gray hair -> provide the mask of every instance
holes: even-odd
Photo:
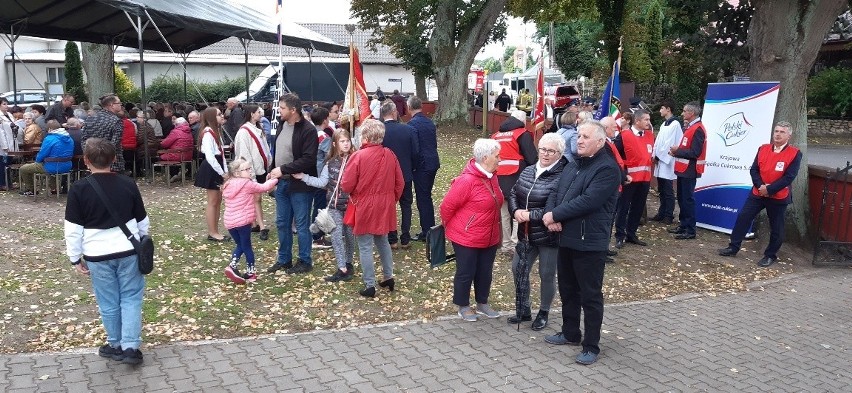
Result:
[[[422,101],[419,97],[415,96],[411,96],[408,100],[408,105],[409,109],[414,110],[421,110],[422,108]]]
[[[581,122],[594,119],[593,116],[592,112],[588,111],[582,111],[578,113],[577,112],[577,117],[580,121]]]
[[[473,146],[473,154],[474,158],[477,163],[482,163],[485,157],[495,152],[500,150],[500,143],[493,139],[481,138],[476,140]]]
[[[778,121],[776,124],[777,127],[781,127],[786,128],[792,135],[793,130],[792,129],[792,125],[790,122],[784,121]]]
[[[594,140],[606,140],[606,135],[605,128],[599,121],[591,120],[587,120],[579,125],[578,131],[587,128],[591,128],[593,132],[592,136]]]
[[[565,139],[561,136],[556,133],[545,133],[539,141],[539,146],[542,146],[544,144],[550,144],[555,145],[556,149],[561,156],[564,152],[566,147]]]
[[[386,101],[381,105],[380,110],[380,117],[383,119],[396,111],[396,106],[394,102],[392,101]]]
[[[377,144],[382,143],[385,135],[385,128],[384,123],[378,120],[374,119],[366,119],[361,125],[361,138],[366,140],[368,143]]]
[[[700,105],[697,101],[691,101],[684,105],[684,110],[692,112],[696,117],[700,117],[701,115],[702,109]]]
[[[82,123],[80,119],[75,117],[71,117],[67,119],[66,124],[69,128],[78,128],[82,127]]]
[[[179,117],[175,119],[174,124],[177,125],[188,123],[186,119],[182,117]]]
[[[526,123],[527,116],[525,111],[520,110],[516,110],[512,112],[511,111],[511,116],[521,121],[522,122]]]

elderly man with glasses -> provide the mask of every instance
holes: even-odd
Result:
[[[96,110],[93,115],[89,116],[83,128],[81,143],[84,150],[86,142],[89,138],[102,138],[112,143],[116,151],[114,163],[111,166],[111,171],[121,173],[125,171],[125,164],[121,142],[123,133],[123,122],[119,115],[123,110],[122,101],[114,94],[108,94],[100,98],[101,109]]]

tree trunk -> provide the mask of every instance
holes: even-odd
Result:
[[[94,104],[98,104],[98,98],[108,93],[113,92],[114,86],[114,68],[111,48],[109,45],[86,43],[82,43],[82,61],[87,80],[87,92],[90,99]]]
[[[814,238],[809,228],[808,189],[806,96],[807,78],[815,60],[824,37],[837,17],[848,5],[848,0],[816,0],[807,2],[796,0],[752,0],[755,10],[749,29],[748,42],[750,53],[749,75],[752,81],[780,81],[780,90],[774,121],[787,121],[792,124],[793,134],[791,142],[803,152],[802,164],[792,187],[793,203],[787,210],[785,234],[789,240],[808,247]]]
[[[426,89],[426,78],[422,76],[416,74],[414,75],[415,87],[415,95],[422,100],[427,100],[428,93]]]
[[[457,7],[465,7],[463,3],[453,0],[441,0],[437,6],[434,27],[429,43],[429,48],[435,71],[435,78],[440,103],[434,118],[435,122],[465,124],[468,115],[467,88],[467,76],[475,56],[488,39],[498,17],[505,7],[507,0],[490,0],[482,5],[482,8],[474,22],[466,23],[463,28],[459,27],[460,11]]]

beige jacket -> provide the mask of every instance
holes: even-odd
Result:
[[[251,163],[253,171],[255,175],[261,175],[266,174],[272,159],[265,135],[261,129],[250,123],[245,123],[239,129],[234,139],[234,158],[244,158]],[[261,148],[258,149],[259,142]],[[255,142],[256,138],[258,143]]]

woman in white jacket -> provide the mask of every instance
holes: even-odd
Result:
[[[6,98],[0,98],[0,191],[8,191],[10,185],[7,184],[6,173],[6,166],[9,162],[7,153],[10,151],[15,151],[19,150],[17,140],[15,134],[12,129],[13,121],[12,115],[8,112],[9,106]],[[20,134],[24,130],[19,130]]]
[[[265,134],[259,124],[260,118],[263,117],[263,109],[254,104],[245,106],[244,111],[245,122],[237,132],[234,141],[234,157],[241,157],[250,163],[254,174],[258,183],[262,183],[266,181],[266,174],[272,157],[270,151]],[[261,202],[263,193],[254,195],[255,201],[256,221],[257,225],[252,228],[252,231],[259,231],[261,240],[267,240],[269,231],[266,227],[264,222]]]

